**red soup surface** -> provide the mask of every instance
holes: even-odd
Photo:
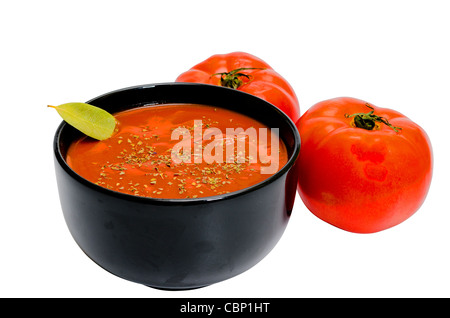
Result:
[[[114,114],[117,122],[116,132],[108,140],[98,141],[85,136],[77,140],[68,149],[66,160],[72,169],[86,179],[100,186],[116,191],[138,196],[171,199],[207,197],[231,192],[246,188],[264,180],[278,171],[286,164],[288,157],[285,145],[279,137],[276,129],[272,129],[249,117],[226,109],[194,104],[167,104],[140,107]]]

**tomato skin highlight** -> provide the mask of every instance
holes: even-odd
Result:
[[[319,102],[306,111],[296,123],[301,137],[301,148],[298,164],[299,173],[298,186],[299,195],[308,209],[319,218],[343,230],[358,233],[371,233],[378,232],[402,223],[417,211],[425,200],[432,178],[433,161],[431,143],[426,133],[422,128],[400,113],[389,109],[377,107],[358,99],[343,97]],[[373,108],[374,114],[387,120],[390,125],[401,128],[397,132],[391,127],[382,122],[377,123],[374,131],[355,127],[355,118],[347,115],[370,112],[368,105]]]
[[[222,86],[220,73],[227,73],[241,69],[240,74],[244,74],[247,76],[237,76],[242,82],[237,89],[261,98],[271,103],[280,109],[293,120],[294,123],[300,118],[300,109],[297,97],[292,87],[280,74],[273,70],[271,66],[261,59],[253,55],[243,52],[233,52],[226,54],[216,54],[199,63],[177,77],[175,82],[191,82],[208,84]]]

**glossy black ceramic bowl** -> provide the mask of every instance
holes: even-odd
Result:
[[[65,161],[68,146],[82,134],[63,121],[57,130],[54,139],[55,168],[60,199],[65,221],[75,241],[88,257],[104,269],[124,279],[156,288],[175,290],[197,288],[219,282],[240,274],[255,265],[268,254],[280,239],[287,225],[294,202],[297,182],[294,164],[300,150],[300,138],[294,123],[273,105],[259,98],[236,90],[204,84],[164,83],[130,87],[105,94],[86,102],[105,109],[112,113],[149,104],[182,103],[196,103],[231,109],[250,116],[273,128],[279,128],[280,135],[287,147],[289,158],[288,163],[277,173],[261,183],[239,191],[211,197],[192,199],[157,199],[134,196],[109,190],[88,181],[73,171]]]

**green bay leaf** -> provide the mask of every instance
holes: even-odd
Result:
[[[104,140],[110,138],[114,132],[116,125],[116,121],[113,115],[98,107],[84,103],[75,102],[73,103],[67,103],[56,106],[47,105],[50,107],[55,108],[61,117],[69,124],[88,136],[98,140]]]

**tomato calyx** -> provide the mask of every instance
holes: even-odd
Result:
[[[347,118],[354,117],[353,123],[355,127],[364,129],[369,130],[373,130],[378,128],[377,123],[382,123],[393,129],[397,134],[402,128],[391,125],[387,119],[380,116],[374,114],[374,108],[367,103],[364,105],[371,109],[371,111],[367,113],[356,113],[351,115],[347,114],[343,115]]]
[[[254,70],[256,69],[263,70],[263,68],[239,68],[228,72],[224,72],[212,74],[211,77],[214,76],[220,75],[221,76],[220,81],[220,85],[226,87],[230,88],[237,89],[244,84],[244,82],[241,78],[243,77],[247,79],[247,83],[251,80],[252,76],[248,74],[242,73],[241,72],[241,71],[246,70]]]

